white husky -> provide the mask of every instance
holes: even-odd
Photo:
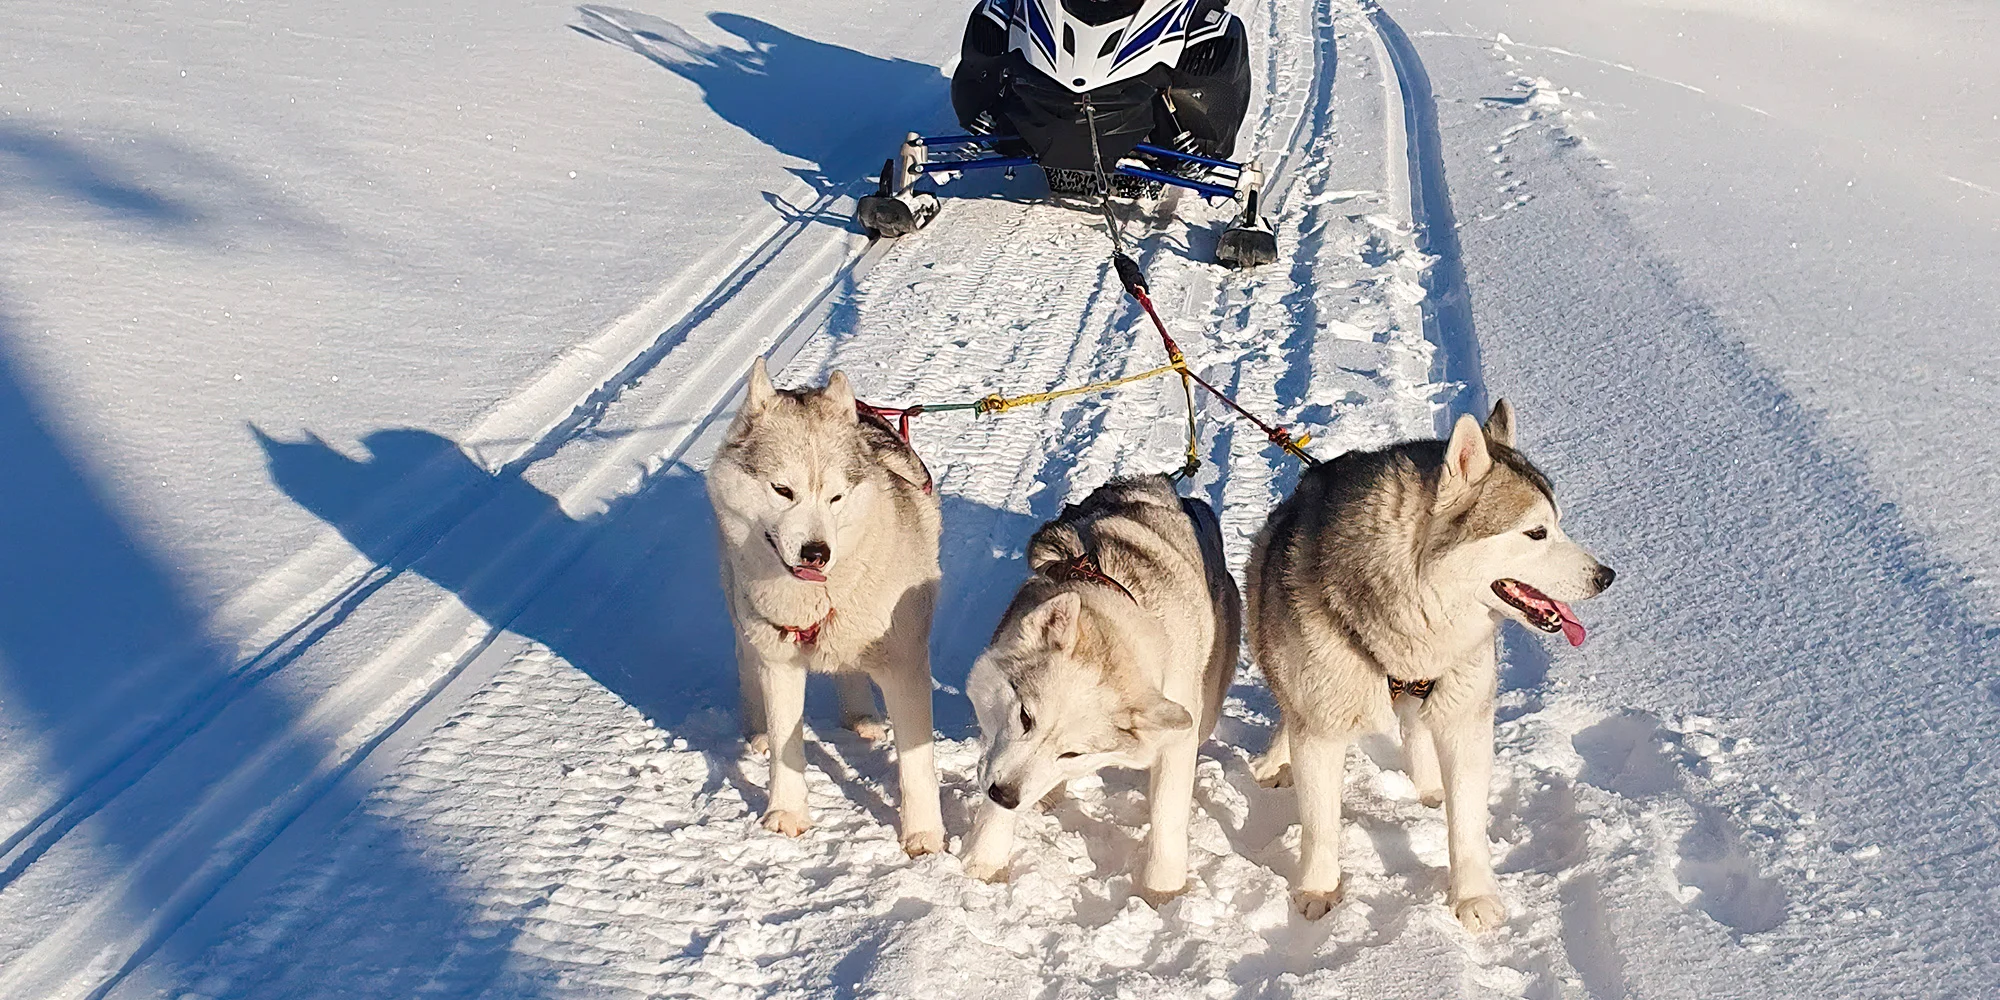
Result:
[[[721,532],[721,579],[736,632],[746,736],[768,733],[771,750],[770,798],[762,824],[785,835],[800,836],[810,825],[804,779],[803,714],[807,671],[839,672],[844,715],[856,730],[879,735],[868,678],[881,689],[893,730],[900,778],[902,847],[913,856],[943,850],[943,831],[934,759],[928,642],[940,573],[938,557],[941,524],[939,504],[921,460],[884,422],[859,414],[846,377],[834,371],[824,389],[778,391],[760,358],[750,372],[747,398],[707,474],[707,486]]]
[[[1462,415],[1448,442],[1412,442],[1376,452],[1350,453],[1306,471],[1295,492],[1275,509],[1256,540],[1247,573],[1251,647],[1282,708],[1282,727],[1256,770],[1261,781],[1296,785],[1303,836],[1293,901],[1308,918],[1323,915],[1340,897],[1341,800],[1345,754],[1354,736],[1395,716],[1400,720],[1408,773],[1426,804],[1445,804],[1454,913],[1469,930],[1485,930],[1505,921],[1487,840],[1498,624],[1507,617],[1581,645],[1584,630],[1565,602],[1592,598],[1611,583],[1614,573],[1562,533],[1550,481],[1514,449],[1516,421],[1503,400],[1485,425]]]
[[[1204,501],[1178,497],[1169,478],[1151,476],[1108,483],[1035,533],[1026,552],[1032,574],[1009,607],[991,644],[974,665],[967,688],[987,743],[987,796],[965,849],[965,871],[976,878],[998,879],[1008,864],[1018,806],[1035,803],[1068,780],[1111,767],[1150,769],[1151,826],[1140,891],[1155,904],[1183,890],[1186,880],[1189,823],[1198,746],[1213,729],[1238,659],[1242,608],[1236,585],[1225,568],[1216,516]]]

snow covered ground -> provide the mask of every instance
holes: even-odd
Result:
[[[2000,195],[1996,12],[1977,3],[1697,2],[1238,0],[1257,58],[1247,145],[1276,167],[1281,263],[1244,277],[1201,263],[1222,216],[1188,199],[1177,219],[1134,219],[1158,302],[1208,376],[1313,436],[1322,455],[1431,432],[1448,412],[1503,395],[1520,405],[1527,448],[1560,483],[1570,529],[1621,571],[1575,652],[1508,635],[1492,831],[1511,923],[1473,939],[1448,914],[1441,817],[1418,803],[1386,737],[1363,745],[1349,794],[1348,903],[1318,924],[1291,915],[1284,891],[1298,841],[1290,797],[1248,779],[1275,719],[1267,692],[1247,673],[1200,765],[1194,887],[1156,912],[1131,893],[1142,788],[1113,774],[1028,824],[1010,885],[969,882],[953,857],[904,858],[890,832],[891,760],[811,707],[814,831],[794,842],[758,829],[766,770],[735,738],[733,665],[699,474],[749,357],[771,352],[792,383],[841,367],[878,403],[1037,390],[1155,365],[1157,349],[1108,272],[1096,220],[1036,203],[1032,184],[967,180],[931,230],[872,247],[845,222],[866,174],[906,128],[937,125],[964,9],[929,2],[446,3],[386,8],[211,1],[98,9],[16,0],[0,28],[0,447],[13,472],[0,539],[0,996],[1628,997],[1985,996],[2000,992],[2000,816],[1995,813],[2000,481]],[[1179,388],[1161,382],[1024,414],[920,417],[915,436],[946,498],[946,592],[933,642],[948,830],[967,828],[978,746],[959,684],[1020,575],[1019,548],[1038,523],[1109,476],[1178,464]],[[1205,405],[1201,488],[1221,506],[1234,560],[1296,471],[1282,454]]]

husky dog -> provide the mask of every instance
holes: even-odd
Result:
[[[1151,825],[1141,891],[1151,902],[1160,903],[1184,889],[1197,750],[1214,726],[1236,668],[1241,630],[1241,604],[1237,586],[1225,567],[1217,518],[1205,501],[1179,498],[1170,479],[1156,475],[1109,482],[1034,534],[1026,551],[1031,573],[968,679],[968,692],[987,743],[986,797],[965,850],[965,871],[976,878],[1000,879],[1009,859],[1017,811],[1073,779],[1110,767],[1150,769]]]
[[[1345,751],[1357,733],[1382,727],[1392,711],[1400,723],[1407,772],[1427,805],[1445,805],[1454,913],[1474,932],[1498,926],[1507,916],[1492,871],[1487,832],[1498,626],[1507,617],[1581,645],[1585,632],[1566,602],[1592,598],[1611,584],[1615,573],[1563,534],[1550,481],[1517,451],[1514,411],[1501,400],[1483,428],[1469,415],[1460,417],[1448,442],[1418,441],[1374,452],[1350,453],[1306,471],[1294,493],[1274,510],[1255,541],[1247,572],[1251,648],[1282,708],[1282,724],[1268,753],[1254,766],[1260,782],[1296,785],[1302,826],[1301,865],[1294,879],[1294,904],[1310,919],[1323,915],[1340,899],[1341,800]]]
[[[901,788],[902,847],[913,856],[943,850],[943,831],[934,762],[929,638],[938,584],[941,517],[928,472],[915,452],[881,419],[860,414],[845,375],[835,371],[823,389],[777,391],[761,358],[750,371],[747,398],[706,476],[721,535],[721,580],[736,632],[745,732],[755,746],[766,733],[771,751],[770,797],[763,826],[793,837],[809,828],[802,721],[807,672],[835,672],[846,723],[866,735],[880,737],[869,680],[881,689],[894,735]]]

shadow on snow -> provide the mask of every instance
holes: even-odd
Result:
[[[936,66],[899,59],[887,59],[797,35],[755,18],[720,12],[709,14],[710,23],[747,43],[747,49],[704,42],[672,22],[653,15],[602,5],[583,5],[573,30],[631,50],[699,86],[714,113],[783,154],[815,164],[791,171],[825,195],[877,174],[884,158],[893,154],[907,132],[948,120],[947,82]]]
[[[513,473],[489,475],[447,438],[423,430],[392,429],[366,437],[367,458],[352,459],[313,437],[291,443],[259,434],[274,480],[285,493],[336,528],[369,558],[416,572],[454,593],[491,623],[543,644],[662,726],[678,729],[692,713],[733,707],[737,694],[734,637],[719,588],[714,521],[701,477],[682,465],[669,466],[602,515],[573,519],[553,497]],[[933,633],[933,673],[943,688],[937,700],[937,729],[947,737],[970,735],[974,724],[962,691],[964,677],[1024,572],[1016,555],[1037,520],[944,496],[943,591]],[[413,560],[399,555],[394,541],[366,524],[370,499],[423,469],[450,468],[449,482],[479,492],[477,512]],[[531,601],[509,603],[523,573],[553,563],[567,563]],[[813,718],[831,721],[831,704],[814,703]]]
[[[0,302],[0,459],[10,479],[0,498],[0,756],[0,887],[0,898],[46,911],[45,919],[0,928],[0,951],[79,931],[114,941],[139,932],[131,962],[111,969],[114,982],[150,955],[185,961],[167,937],[208,898],[183,881],[205,863],[230,863],[232,846],[255,853],[290,817],[268,817],[249,828],[210,829],[198,820],[203,804],[243,805],[266,789],[231,789],[223,779],[244,759],[299,729],[299,707],[263,681],[286,660],[241,660],[232,643],[210,633],[202,603],[190,593],[170,555],[153,548],[63,424],[64,404],[25,363],[28,328]],[[33,238],[11,218],[25,212],[49,228],[96,238],[168,241],[215,254],[236,252],[232,234],[328,236],[327,227],[291,216],[251,179],[162,135],[120,134],[118,143],[92,143],[71,131],[13,120],[0,127],[0,240]],[[448,877],[425,864],[399,828],[359,821],[379,847],[371,864],[410,891],[424,932],[448,937],[464,924],[468,905]],[[308,745],[263,762],[278,773],[307,776],[330,747]],[[99,889],[119,892],[109,912],[79,914],[72,906]],[[179,853],[153,854],[170,831],[186,836]],[[74,914],[90,923],[71,930],[55,923]],[[229,726],[209,725],[227,712]]]

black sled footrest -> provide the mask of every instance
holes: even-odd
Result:
[[[1255,224],[1247,226],[1237,225],[1226,230],[1219,240],[1216,252],[1217,262],[1233,269],[1242,269],[1275,262],[1278,257],[1278,247],[1275,233],[1266,220],[1258,219]]]
[[[894,238],[916,232],[928,224],[938,213],[940,205],[936,196],[927,192],[910,192],[900,196],[894,195],[872,194],[862,198],[857,207],[857,218],[861,225],[875,235],[886,238]]]
[[[1270,220],[1258,214],[1259,193],[1254,190],[1246,194],[1244,211],[1220,237],[1216,252],[1217,262],[1233,269],[1242,269],[1275,262],[1278,257],[1278,247],[1274,228]]]
[[[895,238],[915,232],[927,225],[939,212],[941,205],[937,197],[928,191],[919,191],[897,182],[898,160],[886,160],[879,177],[877,191],[858,200],[856,212],[857,220],[872,237]],[[913,144],[921,142],[913,132],[903,148],[903,157],[908,158]]]

